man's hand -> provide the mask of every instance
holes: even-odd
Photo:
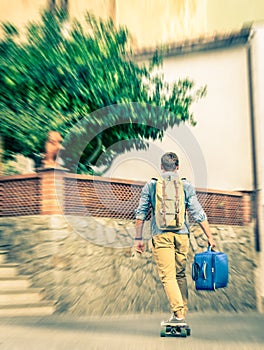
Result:
[[[141,239],[135,239],[134,243],[134,247],[137,253],[138,252],[140,254],[142,254],[143,253],[145,249],[143,240]]]
[[[212,249],[216,247],[216,243],[213,237],[209,237],[211,238],[208,238],[208,243]]]

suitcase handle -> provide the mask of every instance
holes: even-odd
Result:
[[[192,266],[192,279],[195,281],[197,281],[199,277],[199,265],[197,263],[193,263]]]
[[[207,280],[206,279],[206,270],[207,264],[204,260],[202,267],[203,279]]]

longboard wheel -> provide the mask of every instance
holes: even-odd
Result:
[[[165,337],[166,335],[166,326],[163,326],[160,331],[160,337]]]
[[[183,328],[182,328],[180,332],[180,336],[182,337],[186,337],[187,335],[187,330]]]

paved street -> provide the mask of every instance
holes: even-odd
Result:
[[[189,315],[189,322],[192,329],[192,335],[187,338],[159,338],[159,321],[168,315],[141,315],[115,317],[75,318],[54,316],[50,317],[6,318],[0,318],[0,350],[14,350],[18,349],[33,350],[80,350],[84,349],[93,350],[161,350],[182,349],[194,350],[235,349],[239,350],[250,349],[264,349],[264,316],[251,312],[248,316],[235,314],[213,314],[209,315],[194,313]]]

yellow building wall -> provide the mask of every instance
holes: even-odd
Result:
[[[125,25],[129,28],[135,39],[135,45],[138,47],[147,47],[154,46],[157,44],[175,42],[191,36],[196,36],[206,31],[206,8],[207,0],[165,0],[142,0],[126,1],[119,0],[117,3],[117,20],[119,24]]]
[[[234,29],[238,29],[242,27],[244,23],[257,22],[264,22],[264,0],[208,0],[207,5],[207,26],[209,32],[220,31],[226,31]]]
[[[116,14],[116,0],[70,0],[69,3],[69,13],[71,18],[75,18],[81,22],[83,23],[85,16],[86,13],[89,12],[100,18],[105,19],[109,18],[110,17],[115,20]],[[125,0],[125,4],[127,1]]]
[[[157,44],[175,42],[190,38],[201,36],[206,33],[226,31],[240,28],[247,22],[264,20],[264,0],[68,0],[70,18],[76,18],[84,23],[84,14],[88,11],[104,19],[110,17],[118,24],[127,26],[134,39],[135,46],[139,48],[153,47]],[[50,0],[0,0],[0,21],[9,21],[21,28],[29,21],[35,20],[39,19],[41,11],[48,6]],[[57,0],[58,5],[61,0]]]
[[[47,6],[48,2],[47,0],[0,0],[0,22],[4,22],[6,21],[10,22],[14,24],[19,28],[20,28],[27,24],[28,21],[32,21],[40,18],[40,12]]]
[[[207,0],[132,0],[77,0],[75,1],[69,1],[69,12],[71,18],[76,18],[83,23],[84,19],[84,14],[88,11],[103,19],[111,17],[117,25],[122,25],[127,27],[132,35],[135,47],[150,47],[163,43],[174,42],[192,36],[200,35],[206,31],[206,21],[207,23],[206,8]]]

